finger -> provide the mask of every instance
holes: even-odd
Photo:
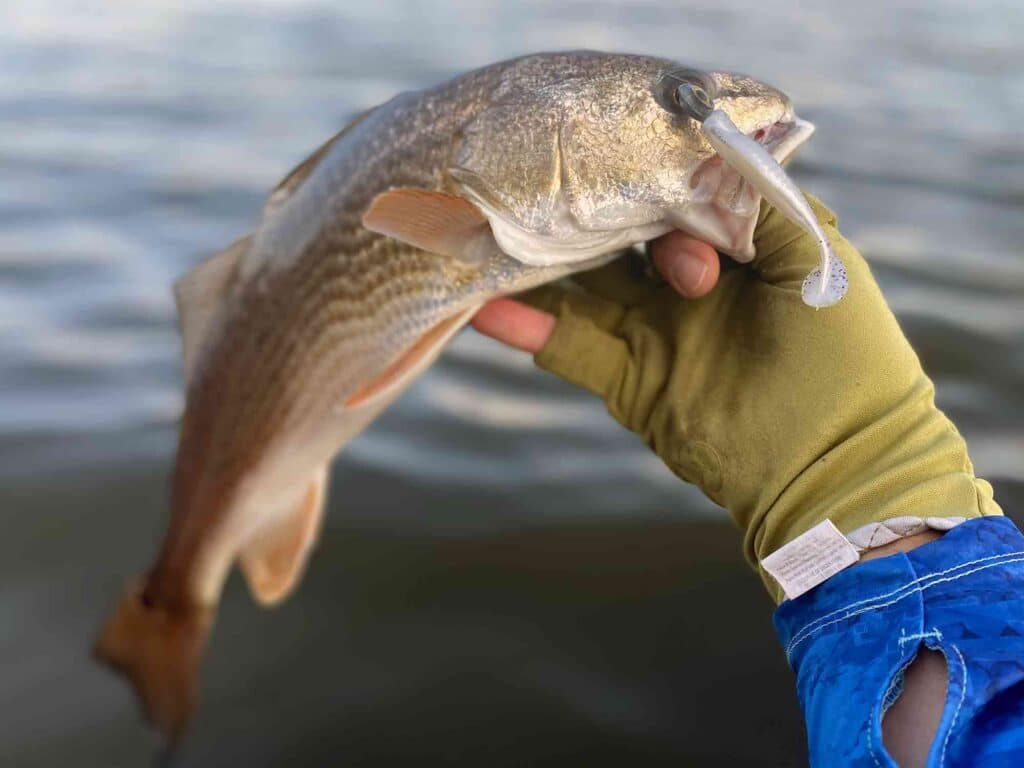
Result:
[[[652,260],[660,273],[683,297],[693,299],[706,295],[716,284],[720,271],[719,256],[712,246],[678,231],[673,231],[652,242],[650,248]]]
[[[626,310],[623,306],[583,289],[577,284],[570,282],[544,285],[517,296],[516,299],[535,308],[559,317],[569,312],[578,317],[585,318],[603,330],[611,330],[620,322]]]
[[[471,322],[472,326],[481,333],[518,349],[533,353],[540,350],[551,335],[556,323],[556,318],[551,314],[514,300],[506,298],[499,298],[485,304],[476,314]]]
[[[624,341],[605,332],[588,319],[574,314],[568,304],[564,305],[559,318],[512,299],[499,298],[485,304],[470,322],[476,330],[492,338],[522,350],[534,353],[538,366],[605,398],[613,382],[635,377],[626,374],[636,368]]]
[[[605,266],[573,276],[572,281],[590,294],[623,307],[631,307],[640,304],[659,288],[659,282],[644,274],[643,268],[636,256],[626,253]]]
[[[622,322],[629,309],[581,289],[550,286],[557,289],[554,294],[546,293],[553,315],[508,299],[491,302],[482,309],[474,323],[478,330],[525,350],[535,350],[534,361],[540,367],[601,397],[614,417],[631,429],[635,429],[634,417],[643,419],[663,387],[671,350],[655,329],[642,323],[634,323],[630,330],[623,330]],[[537,314],[543,318],[543,323],[537,321]]]
[[[609,394],[616,388],[616,383],[628,378],[635,378],[635,362],[624,339],[599,327],[589,319],[574,314],[568,305],[563,305],[554,329],[543,346],[534,356],[534,361],[540,367],[609,401]]]
[[[587,317],[577,314],[567,301],[562,304],[557,317],[512,299],[500,298],[486,303],[470,322],[478,332],[519,349],[533,353],[538,366],[607,400],[618,382],[637,379],[637,367],[624,340],[599,327]]]
[[[559,282],[544,284],[513,296],[516,301],[556,316],[562,303],[573,288],[568,282],[563,280]]]

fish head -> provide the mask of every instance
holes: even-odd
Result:
[[[510,65],[496,84],[486,106],[466,124],[454,143],[448,174],[456,191],[474,202],[489,220],[497,242],[506,253],[525,263],[540,266],[583,261],[680,229],[743,261],[754,257],[752,239],[761,197],[754,186],[723,162],[701,131],[701,123],[678,97],[681,83],[694,87],[744,132],[759,142],[780,162],[786,161],[814,129],[796,116],[786,94],[754,78],[732,73],[701,70],[658,58],[582,52],[528,57]]]

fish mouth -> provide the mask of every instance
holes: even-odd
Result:
[[[739,261],[746,262],[754,257],[753,233],[760,207],[761,195],[753,185],[717,154],[700,164],[689,180],[694,196],[686,206],[666,218],[670,224],[708,242],[716,248]],[[760,144],[781,165],[787,163],[796,151],[814,132],[814,125],[787,112],[776,119],[759,125],[746,135]]]
[[[766,127],[757,129],[750,134],[751,138],[760,143],[780,164],[784,165],[798,148],[814,133],[815,127],[812,123],[788,113],[782,117]]]

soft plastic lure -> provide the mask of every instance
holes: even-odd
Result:
[[[849,287],[845,267],[833,251],[828,239],[803,195],[776,159],[759,143],[740,131],[724,111],[715,108],[706,91],[693,83],[684,82],[678,86],[677,100],[688,107],[691,116],[701,124],[702,132],[718,153],[720,157],[756,188],[760,194],[784,216],[816,238],[821,251],[821,265],[807,276],[802,287],[802,297],[805,303],[816,308],[832,306],[842,299]]]

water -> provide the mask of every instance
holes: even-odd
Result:
[[[13,0],[0,8],[0,508],[4,520],[0,721],[0,763],[16,765],[139,765],[151,745],[123,689],[84,659],[90,636],[124,577],[145,567],[162,524],[164,479],[181,401],[179,347],[169,286],[177,275],[253,226],[265,194],[287,170],[357,112],[403,89],[420,88],[475,66],[529,51],[583,47],[662,54],[693,63],[748,71],[785,89],[819,131],[791,168],[798,181],[837,208],[844,231],[870,258],[885,292],[937,384],[938,400],[965,433],[979,474],[992,480],[1005,507],[1024,502],[1024,14],[1017,0],[981,2],[827,2],[810,11],[782,2],[413,2],[157,1]],[[184,758],[187,763],[318,764],[340,760],[379,766],[405,757],[451,765],[618,761],[747,765],[800,765],[801,736],[782,656],[774,649],[759,588],[737,562],[738,538],[713,506],[682,485],[589,399],[534,371],[529,361],[466,333],[445,358],[345,454],[337,469],[327,531],[302,591],[274,615],[257,611],[233,582],[211,648],[202,715]]]

